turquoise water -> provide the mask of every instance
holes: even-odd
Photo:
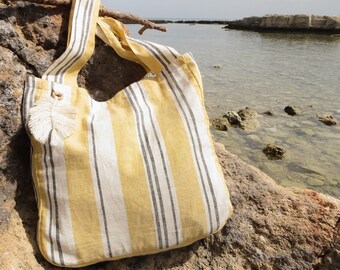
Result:
[[[226,31],[217,25],[191,25],[169,24],[167,34],[152,30],[147,30],[141,38],[172,46],[180,52],[192,52],[200,68],[204,82],[207,110],[211,118],[219,117],[231,110],[237,111],[246,107],[251,107],[259,113],[260,128],[254,131],[247,131],[232,128],[226,132],[212,131],[216,140],[226,145],[227,149],[249,163],[261,169],[281,184],[285,186],[307,187],[340,198],[340,38],[321,35],[277,33],[261,33],[242,31]],[[271,161],[261,152],[266,143],[275,143],[283,146],[287,152],[283,160]],[[330,127],[319,122],[316,118],[317,113],[325,113],[333,115],[338,121],[338,125]],[[302,115],[290,117],[283,110],[286,105],[297,105],[305,111]],[[136,37],[139,26],[128,25],[132,35]],[[260,113],[270,110],[274,111],[274,116],[265,116]],[[221,69],[215,69],[213,65],[220,65]]]

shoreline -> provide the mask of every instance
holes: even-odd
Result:
[[[224,25],[223,29],[244,30],[262,32],[272,32],[295,33],[304,33],[325,34],[329,35],[336,34],[340,34],[340,16],[330,16],[308,15],[279,15],[275,14],[273,15],[267,15],[260,17],[253,16],[244,18],[239,20],[166,20],[156,19],[151,21],[158,24],[188,24],[193,25],[197,24],[214,25]]]

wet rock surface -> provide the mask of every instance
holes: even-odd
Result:
[[[265,115],[270,116],[274,116],[275,115],[273,111],[269,110],[262,113]]]
[[[265,148],[264,147],[263,152],[268,158],[268,159],[272,160],[276,160],[283,159],[286,152],[286,151],[283,147],[275,145],[276,144],[267,144]]]
[[[228,125],[230,128],[230,124],[229,121],[225,118],[213,118],[215,119],[210,119],[210,121],[211,127],[217,130],[222,131],[227,131],[228,129]]]
[[[239,111],[238,114],[241,117],[242,121],[240,124],[240,128],[245,129],[243,130],[249,131],[254,130],[260,127],[260,124],[258,120],[257,121],[258,114],[256,111],[247,107],[246,108]]]
[[[302,114],[302,112],[303,112],[301,108],[296,106],[286,106],[284,109],[284,110],[287,114],[292,116],[300,114]]]
[[[240,116],[239,116],[237,112],[233,111],[229,111],[231,112],[227,112],[224,116],[223,114],[223,118],[229,119],[228,120],[231,125],[239,126],[241,124],[242,120]]]
[[[318,120],[326,125],[330,126],[337,125],[337,121],[336,120],[332,115],[327,115],[327,114],[325,115],[317,115],[317,118]]]
[[[244,130],[249,131],[257,129],[260,125],[259,121],[257,119],[258,113],[254,110],[247,107],[246,108],[239,111],[240,112],[230,111],[228,112],[222,117],[228,119],[229,123],[234,127],[238,127]]]

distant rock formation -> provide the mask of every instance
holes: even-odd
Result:
[[[339,33],[340,33],[340,16],[329,16],[307,15],[268,15],[261,17],[249,17],[241,19],[242,20],[229,21],[226,28],[233,29],[239,29],[261,31],[268,31],[272,30],[281,31],[289,31],[312,32]]]

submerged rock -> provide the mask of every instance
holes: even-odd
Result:
[[[237,112],[233,111],[229,111],[231,112],[227,112],[227,114],[223,115],[223,118],[227,118],[230,124],[235,125],[237,126],[241,124],[242,120],[240,116],[239,116]]]
[[[223,118],[213,118],[215,119],[210,119],[210,121],[211,127],[212,127],[217,130],[223,131],[227,131],[228,130],[228,126],[230,126],[229,121],[227,119]]]
[[[239,111],[238,114],[241,118],[243,120],[247,120],[257,118],[258,114],[255,110],[251,109],[248,107],[246,107],[246,108]]]
[[[331,115],[317,115],[318,120],[326,125],[331,126],[336,125],[337,123],[336,119]]]
[[[284,109],[284,111],[288,114],[292,116],[299,114],[303,114],[301,113],[303,112],[301,108],[294,106],[286,106]]]
[[[241,117],[242,121],[239,126],[243,129],[249,131],[257,129],[260,125],[259,121],[257,119],[258,113],[254,110],[247,107],[246,108],[239,111],[238,114]]]
[[[270,116],[274,116],[274,112],[270,110],[263,112],[264,115]]]
[[[282,147],[278,146],[274,144],[267,144],[265,148],[264,147],[263,152],[268,158],[268,159],[272,160],[276,160],[283,159],[284,155],[286,152],[286,150]]]
[[[246,108],[239,111],[238,113],[234,111],[227,112],[227,114],[223,116],[223,118],[227,118],[230,124],[236,127],[238,127],[244,130],[249,131],[257,129],[260,125],[259,121],[256,119],[258,115],[256,111],[247,107]]]

